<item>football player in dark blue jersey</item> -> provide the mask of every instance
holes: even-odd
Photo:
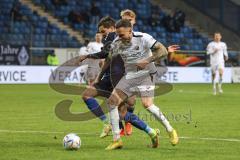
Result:
[[[111,125],[110,125],[108,120],[98,103],[94,97],[98,96],[109,97],[113,90],[113,89],[124,74],[124,65],[122,60],[120,56],[114,58],[110,63],[110,65],[104,65],[101,72],[98,77],[97,81],[94,85],[89,87],[83,92],[82,97],[84,101],[90,110],[98,117],[104,122],[104,127],[102,132],[100,136],[102,138],[106,136],[110,133],[111,129]],[[115,30],[115,21],[110,17],[105,17],[100,20],[98,26],[99,32],[102,33],[104,46],[101,52],[84,56],[80,56],[79,61],[81,61],[87,58],[101,59],[105,58],[105,64],[109,64],[107,61],[109,61],[108,55],[109,53],[109,46],[116,37]],[[120,116],[125,122],[129,122],[133,125],[139,129],[144,131],[150,136],[152,143],[152,147],[157,147],[158,145],[159,133],[157,129],[153,129],[131,112],[127,111],[125,106],[133,106],[135,102],[135,97],[133,102],[131,99],[124,104],[123,103],[124,107],[120,107]]]

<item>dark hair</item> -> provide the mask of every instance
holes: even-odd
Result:
[[[116,28],[117,29],[121,27],[128,28],[128,27],[132,27],[132,26],[129,20],[125,19],[120,19],[122,20],[117,21],[115,26]]]
[[[106,17],[101,18],[98,24],[98,28],[101,26],[105,27],[103,28],[108,28],[116,26],[115,25],[115,21],[112,17],[108,16],[104,16]]]
[[[87,39],[85,39],[84,42],[84,46],[87,46],[88,45],[90,41]]]

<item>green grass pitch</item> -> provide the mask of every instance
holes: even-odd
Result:
[[[39,159],[44,160],[72,160],[76,159],[111,160],[115,159],[119,160],[148,159],[160,159],[164,160],[173,159],[188,160],[199,159],[203,160],[222,159],[226,160],[235,159],[239,159],[240,155],[240,84],[223,84],[224,94],[222,95],[212,96],[211,84],[175,84],[171,92],[155,98],[155,102],[168,117],[173,126],[176,128],[181,138],[179,145],[174,147],[170,145],[167,135],[165,131],[159,122],[153,120],[151,116],[145,111],[137,100],[135,113],[137,113],[153,127],[161,130],[160,148],[154,149],[146,147],[150,142],[149,138],[145,133],[134,128],[133,135],[128,137],[123,137],[124,148],[120,150],[110,151],[103,150],[111,141],[111,136],[104,139],[99,139],[98,137],[103,125],[98,119],[82,122],[69,122],[63,121],[57,118],[54,111],[55,105],[61,100],[66,99],[70,99],[74,100],[72,111],[77,112],[83,112],[88,110],[81,99],[77,96],[66,95],[55,92],[47,85],[0,85],[0,160],[35,160]],[[77,151],[67,151],[62,148],[62,140],[65,135],[72,132],[78,133],[82,141],[82,147]]]

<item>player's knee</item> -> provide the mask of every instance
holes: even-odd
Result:
[[[83,92],[82,95],[82,99],[85,101],[90,98],[90,97],[87,92]]]
[[[118,105],[116,97],[115,98],[112,94],[108,100],[108,104],[111,106],[117,106]]]
[[[144,107],[145,108],[147,108],[151,106],[152,104],[152,102],[147,101],[143,101],[142,104]]]
[[[125,107],[120,107],[119,110],[119,115],[121,120],[124,120],[125,114],[126,116],[127,111]]]
[[[128,105],[130,106],[134,106],[135,104],[135,100],[136,102],[135,98],[130,98],[127,102]]]
[[[224,76],[223,75],[223,71],[220,71],[219,74],[220,77]]]

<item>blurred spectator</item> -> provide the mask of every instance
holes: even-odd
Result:
[[[185,18],[185,13],[179,9],[175,9],[175,11],[173,17],[174,21],[175,29],[176,32],[180,32],[180,28],[184,26]]]
[[[22,14],[19,12],[20,8],[20,3],[16,2],[13,6],[13,8],[11,10],[11,16],[12,16],[14,21],[18,21],[22,20]]]
[[[87,13],[88,12],[82,12],[80,13],[76,11],[71,11],[68,16],[68,19],[73,23],[85,23],[89,24],[90,23],[89,16]]]
[[[95,2],[94,1],[91,5],[90,14],[91,12],[91,23],[93,24],[97,24],[99,20],[99,18],[101,15],[101,11],[99,7],[97,6]]]
[[[62,5],[67,5],[67,0],[51,0],[54,5],[58,7]]]
[[[171,14],[164,17],[162,21],[163,25],[169,33],[170,32],[180,32],[180,28],[184,26],[185,18],[185,13],[178,9],[175,9],[175,11],[171,13]]]
[[[48,55],[47,58],[47,64],[52,66],[56,66],[59,65],[59,61],[57,56],[55,54],[53,49]]]
[[[162,13],[161,9],[157,6],[152,6],[152,11],[151,16],[148,21],[148,24],[154,27],[159,26],[161,25]]]
[[[162,23],[164,27],[165,27],[168,32],[174,32],[175,30],[175,28],[172,16],[170,15],[165,16],[162,20]]]
[[[90,20],[89,15],[87,11],[83,11],[85,12],[81,12],[80,14],[83,21],[84,22],[88,24],[90,23]]]

